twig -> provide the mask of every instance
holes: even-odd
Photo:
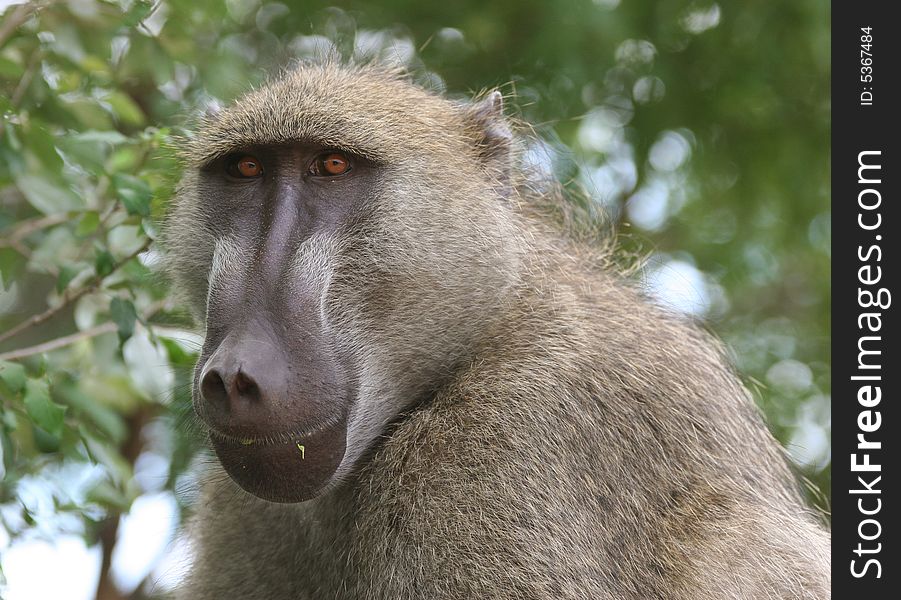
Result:
[[[0,343],[5,341],[36,325],[43,323],[51,318],[68,306],[90,292],[98,288],[106,277],[115,272],[125,264],[146,250],[151,245],[151,240],[147,239],[140,248],[115,264],[109,274],[104,276],[96,275],[87,281],[83,287],[73,291],[68,290],[63,294],[61,303],[27,319],[14,326],[10,329],[0,334]]]
[[[117,325],[112,322],[106,322],[91,328],[47,341],[42,343],[27,347],[9,351],[5,353],[0,353],[0,360],[15,360],[52,351],[68,346],[84,339],[88,339],[117,331]],[[160,301],[152,304],[141,316],[141,321],[145,322],[166,306],[166,301]],[[170,330],[163,326],[157,327],[153,326],[154,334]]]
[[[30,258],[32,255],[31,249],[19,240],[12,239],[7,242],[0,243],[0,248],[4,247],[8,247],[13,249],[26,258]]]
[[[0,27],[0,49],[4,46],[10,36],[23,24],[27,21],[34,12],[44,7],[44,3],[38,2],[27,2],[16,7],[4,21]]]
[[[117,535],[121,520],[122,511],[115,508],[110,507],[105,519],[100,525],[98,536],[101,546],[101,565],[95,600],[122,600],[126,597],[120,592],[110,578],[110,571],[113,552],[117,542]],[[128,425],[129,435],[120,449],[121,456],[133,470],[136,461],[144,447],[144,442],[142,433],[146,424],[152,420],[158,413],[159,405],[148,404],[142,407],[135,413],[125,418]]]
[[[119,205],[119,201],[117,197],[100,216],[98,224],[92,233],[84,239],[80,246],[74,254],[76,261],[81,260],[84,256],[94,240],[98,239],[101,234],[105,232],[107,224]],[[101,181],[101,185],[97,186],[98,196],[101,196],[106,191],[101,189],[103,182],[108,181],[108,177],[104,177]]]
[[[117,325],[111,321],[91,328],[28,347],[14,350],[4,353],[0,353],[0,360],[16,360],[37,354],[48,352],[70,345],[83,339],[87,339],[116,331]]]
[[[19,107],[36,72],[42,58],[42,54],[40,50],[34,50],[24,73],[21,78],[11,98],[11,105],[14,109]]]
[[[33,233],[37,231],[63,223],[69,220],[70,216],[64,213],[60,213],[22,221],[12,229],[4,236],[6,239],[0,240],[0,246],[13,246],[13,244],[19,242]]]
[[[152,39],[156,37],[145,23],[149,19],[156,13],[163,3],[164,2],[160,1],[153,6],[149,12],[137,25],[139,27],[145,31]]]
[[[25,2],[19,5],[0,26],[0,48],[2,48],[12,34],[17,29],[26,22],[30,16],[39,11],[60,0],[45,0],[42,2],[36,2],[33,0],[30,2]]]

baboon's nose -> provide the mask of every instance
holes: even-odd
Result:
[[[201,394],[207,402],[225,405],[230,405],[240,401],[260,401],[260,390],[253,376],[243,371],[240,366],[236,373],[232,374],[226,372],[222,369],[213,367],[207,370],[204,375],[201,382]]]
[[[287,393],[286,370],[278,353],[268,347],[232,343],[227,339],[209,359],[199,377],[200,400],[204,406],[200,412],[210,426],[224,434],[251,437],[264,435],[278,425],[273,422],[277,408],[285,403]]]

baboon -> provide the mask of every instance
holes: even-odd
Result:
[[[803,502],[782,451],[715,342],[697,327],[649,302],[614,266],[609,253],[565,232],[567,219],[554,185],[540,185],[524,175],[516,135],[496,90],[471,103],[452,100],[414,85],[407,76],[386,68],[325,63],[300,66],[205,119],[184,152],[187,166],[163,235],[173,278],[205,325],[205,338],[194,375],[194,407],[218,459],[206,474],[192,527],[196,558],[178,597],[188,599],[620,599],[828,598],[828,532]]]

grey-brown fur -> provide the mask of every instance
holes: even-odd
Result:
[[[338,346],[359,357],[361,390],[350,425],[348,453],[337,481],[318,497],[300,504],[272,504],[243,491],[216,467],[208,473],[192,529],[198,556],[178,597],[188,599],[421,598],[724,599],[828,598],[829,535],[803,503],[782,453],[714,342],[698,329],[650,304],[594,251],[566,238],[542,217],[547,199],[526,191],[514,161],[507,127],[493,96],[481,104],[464,106],[431,94],[382,69],[325,65],[304,67],[252,94],[207,122],[189,150],[189,165],[166,235],[173,276],[202,316],[217,233],[191,166],[244,144],[312,139],[377,160],[386,170],[373,216],[344,230],[318,255],[331,257],[321,302]],[[239,255],[222,267],[241,273]]]

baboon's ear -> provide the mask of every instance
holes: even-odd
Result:
[[[216,99],[211,99],[203,106],[201,118],[202,122],[212,122],[222,115],[223,109],[222,105]]]
[[[513,165],[513,147],[514,139],[512,131],[503,113],[503,95],[497,90],[493,90],[477,102],[468,106],[468,117],[475,132],[477,148],[486,168],[497,180],[501,185],[503,195],[508,195]]]

